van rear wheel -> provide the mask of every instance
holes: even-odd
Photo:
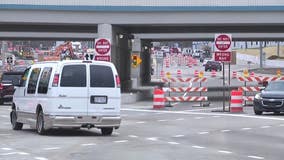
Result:
[[[46,131],[44,128],[44,118],[42,110],[40,110],[37,115],[36,127],[37,131],[38,134],[43,135],[47,132]]]
[[[113,128],[101,128],[102,135],[107,136],[111,135],[113,131]]]
[[[23,126],[23,123],[21,123],[17,122],[17,115],[15,110],[11,110],[13,111],[10,113],[10,118],[12,126],[12,129],[15,130],[21,130]]]

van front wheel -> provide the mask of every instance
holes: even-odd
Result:
[[[44,118],[42,110],[40,110],[37,115],[36,127],[37,131],[38,134],[43,135],[47,132],[46,131],[44,128]]]
[[[113,128],[101,128],[102,135],[107,136],[111,135],[113,131]]]
[[[17,114],[15,110],[12,110],[11,114],[10,112],[10,117],[13,131],[14,130],[21,130],[23,126],[23,123],[21,123],[17,122]]]

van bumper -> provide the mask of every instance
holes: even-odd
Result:
[[[101,128],[106,127],[113,127],[117,129],[119,128],[121,121],[121,117],[119,116],[67,116],[49,115],[45,115],[44,118],[45,125],[45,129],[58,128],[68,128],[91,127]]]

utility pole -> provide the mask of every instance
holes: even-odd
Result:
[[[280,57],[280,42],[278,40],[277,45],[277,56]]]
[[[262,41],[259,42],[260,48],[260,67],[262,70],[263,66],[263,50]]]

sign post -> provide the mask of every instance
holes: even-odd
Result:
[[[111,43],[109,39],[103,38],[99,38],[95,40],[95,57],[94,59],[98,61],[109,61],[110,63],[111,59]]]
[[[215,61],[218,61],[223,63],[223,97],[225,97],[225,62],[229,63],[230,65],[231,60],[231,56],[232,52],[231,49],[232,39],[232,35],[230,34],[215,34],[214,45],[215,56]],[[223,99],[223,113],[225,110],[225,99]],[[229,68],[229,75],[230,73],[230,66]]]

